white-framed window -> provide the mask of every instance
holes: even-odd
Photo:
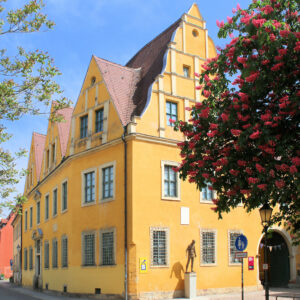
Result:
[[[94,231],[89,231],[87,232],[83,232],[82,235],[82,265],[85,266],[94,266],[96,263],[95,252],[96,254],[96,232]]]
[[[33,208],[31,205],[29,212],[30,210],[29,223],[29,228],[31,229],[33,225]]]
[[[63,235],[65,236],[62,236],[61,241],[61,266],[64,268],[68,267],[68,240],[67,236]]]
[[[165,227],[152,227],[150,228],[151,258],[151,267],[165,267],[169,266],[169,228]]]
[[[166,117],[167,125],[170,126],[174,127],[174,123],[170,122],[170,120],[178,121],[178,114],[177,103],[169,101],[167,101],[166,104]]]
[[[49,269],[49,251],[50,253],[49,241],[45,241],[44,244],[44,267],[45,269]]]
[[[100,197],[100,201],[103,202],[111,201],[115,199],[115,186],[116,162],[114,161],[112,162],[106,163],[100,166],[99,169],[99,189],[100,187],[99,193]]]
[[[99,132],[103,131],[104,115],[104,108],[101,108],[95,111],[95,131],[96,133]]]
[[[55,237],[52,241],[52,268],[57,268],[58,266],[58,243],[56,238]]]
[[[49,200],[50,202],[49,197],[49,193],[45,195],[45,221],[49,219]]]
[[[179,173],[173,170],[173,168],[178,167],[179,163],[172,161],[161,161],[162,181],[162,199],[167,200],[180,200],[180,184]]]
[[[29,269],[32,270],[33,268],[33,248],[31,247],[29,247]]]
[[[25,226],[24,230],[27,231],[28,227],[28,212],[29,211],[25,210],[24,217],[25,218],[24,223],[24,228]]]
[[[64,212],[68,209],[68,182],[69,181],[65,180],[62,182],[61,189],[61,211]]]
[[[97,169],[95,168],[91,168],[81,172],[82,178],[82,206],[90,205],[95,203],[96,195],[96,175]]]
[[[53,217],[57,215],[58,201],[57,202],[58,198],[58,191],[57,187],[53,189],[53,205],[52,210],[53,214],[52,215]]]
[[[116,263],[116,229],[114,228],[109,228],[105,229],[101,229],[100,232],[100,265],[106,266],[111,265],[115,265]]]
[[[229,230],[228,233],[228,243],[229,261],[229,265],[236,265],[241,263],[241,259],[235,258],[235,255],[238,251],[235,246],[235,242],[237,237],[242,234],[242,231],[240,230]]]
[[[183,65],[183,76],[187,78],[191,77],[190,76],[190,67],[186,65]]]
[[[28,252],[27,248],[24,248],[24,270],[27,270],[28,266]]]
[[[213,200],[215,196],[215,192],[216,191],[212,190],[212,186],[210,184],[206,184],[206,186],[205,187],[201,189],[200,197],[200,201],[204,203],[213,203],[212,200]]]
[[[86,115],[81,117],[80,118],[80,137],[81,139],[87,137],[88,133],[88,115]]]
[[[212,266],[217,264],[216,259],[216,248],[217,250],[216,241],[216,237],[217,233],[216,230],[212,229],[201,229],[201,265],[206,266]]]
[[[36,220],[38,226],[40,223],[40,201],[37,201],[36,206],[36,211],[37,209],[36,214]]]

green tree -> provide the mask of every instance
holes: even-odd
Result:
[[[182,179],[189,178],[189,182],[195,182],[198,188],[202,188],[209,182],[218,195],[214,201],[216,205],[213,209],[222,217],[222,213],[228,212],[242,202],[248,212],[267,202],[279,210],[273,214],[273,223],[283,221],[288,228],[295,243],[300,243],[300,181],[299,177],[300,161],[300,84],[299,80],[300,64],[300,24],[299,20],[300,2],[296,0],[262,0],[251,3],[247,9],[242,9],[238,6],[234,11],[233,17],[227,17],[227,23],[217,21],[220,38],[231,37],[231,42],[222,49],[218,49],[219,53],[217,57],[203,64],[204,72],[198,77],[202,86],[196,87],[202,90],[203,102],[196,104],[191,110],[191,119],[187,122],[177,122],[175,128],[183,132],[187,140],[179,144],[183,161],[178,170]]]
[[[50,118],[57,121],[59,117],[55,116],[55,111],[70,104],[68,100],[61,96],[62,91],[59,85],[55,82],[54,77],[60,74],[52,59],[47,53],[40,50],[30,51],[26,51],[23,47],[19,46],[14,53],[10,53],[5,49],[0,49],[0,199],[0,210],[3,205],[9,204],[8,197],[14,189],[14,185],[19,181],[20,174],[16,168],[16,158],[24,153],[23,149],[19,153],[13,154],[3,148],[3,143],[11,137],[7,132],[3,124],[3,120],[13,121],[18,120],[26,114],[37,114],[41,113],[41,108],[49,105],[54,96],[57,104],[53,114]],[[22,8],[7,10],[4,4],[5,0],[0,0],[0,38],[5,35],[8,40],[10,35],[32,33],[50,29],[54,26],[54,22],[48,19],[46,15],[42,11],[44,5],[42,0],[36,0],[28,1]]]

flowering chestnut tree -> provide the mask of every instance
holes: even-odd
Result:
[[[300,164],[300,72],[300,2],[296,0],[254,0],[247,9],[235,8],[232,17],[227,17],[227,22],[218,22],[220,38],[231,37],[231,42],[223,49],[219,48],[217,57],[209,60],[202,66],[205,71],[199,76],[200,86],[196,89],[201,89],[204,100],[190,109],[191,118],[188,122],[178,121],[175,125],[175,130],[180,130],[186,137],[185,141],[178,144],[181,150],[182,163],[177,169],[181,177],[195,183],[199,189],[205,186],[209,183],[217,195],[213,209],[222,217],[222,213],[228,212],[242,202],[248,212],[267,202],[273,207],[277,207],[271,221],[283,223],[288,226],[295,243],[300,243],[300,182],[299,178]]]

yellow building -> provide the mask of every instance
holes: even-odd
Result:
[[[133,299],[154,299],[183,296],[186,259],[186,248],[193,238],[196,242],[196,254],[194,269],[197,275],[197,293],[201,294],[239,289],[241,282],[241,264],[235,257],[235,238],[242,233],[248,237],[248,256],[253,258],[254,266],[248,268],[246,259],[244,277],[246,289],[258,289],[261,284],[259,277],[259,256],[262,243],[262,229],[258,212],[246,214],[243,207],[239,207],[219,221],[212,209],[212,192],[207,188],[199,192],[193,184],[181,181],[172,168],[181,162],[177,142],[183,140],[181,133],[174,131],[169,119],[189,120],[189,113],[185,108],[190,107],[201,100],[200,91],[195,89],[198,83],[194,73],[201,73],[204,60],[216,56],[216,51],[198,7],[194,4],[187,13],[139,51],[124,67],[94,56],[92,57],[75,107],[58,111],[66,118],[64,123],[49,123],[46,136],[33,133],[25,192],[29,200],[24,204],[22,245],[23,257],[22,282],[25,286],[37,286],[47,289],[73,293],[108,294],[118,296],[127,294]],[[279,271],[274,268],[271,272],[286,274],[279,282],[296,281],[296,248],[291,246],[291,239],[288,233],[276,227],[274,233],[273,253],[285,250],[286,261]]]

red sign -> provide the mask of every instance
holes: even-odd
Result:
[[[254,270],[254,257],[253,256],[249,256],[248,259],[248,270]]]

